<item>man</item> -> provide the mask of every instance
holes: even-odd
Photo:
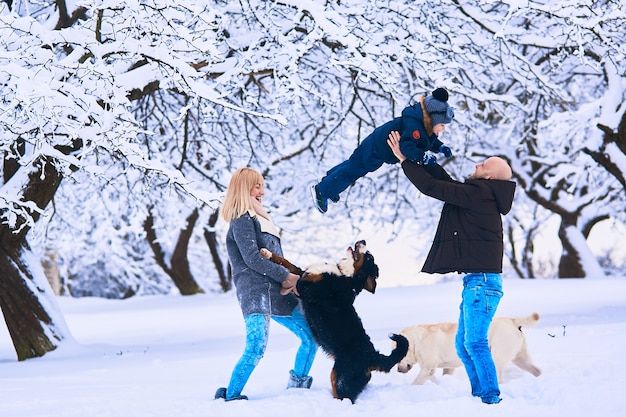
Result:
[[[418,164],[405,158],[399,148],[399,132],[393,132],[389,135],[388,144],[401,163],[404,173],[415,186],[424,194],[444,202],[437,230],[430,250],[422,270],[428,273],[443,273],[454,272],[465,273],[456,344],[456,350],[464,365],[470,380],[473,395],[481,398],[484,403],[495,404],[501,401],[495,366],[489,349],[487,336],[489,327],[502,295],[503,230],[501,217],[510,211],[514,197],[515,183],[511,181],[512,172],[506,161],[498,157],[491,157],[475,166],[475,170],[464,183],[453,180],[440,165],[430,167]]]

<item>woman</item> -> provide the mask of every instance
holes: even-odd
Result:
[[[230,223],[226,238],[227,249],[239,304],[243,314],[246,330],[246,344],[243,354],[235,366],[228,387],[217,388],[215,399],[222,398],[226,401],[248,399],[241,393],[252,372],[264,354],[268,342],[270,318],[284,326],[301,339],[301,344],[296,355],[294,368],[290,372],[287,388],[310,388],[313,379],[308,374],[317,351],[317,345],[305,320],[296,295],[297,291],[295,286],[299,278],[282,266],[275,264],[261,255],[259,249],[263,247],[282,256],[282,250],[277,228],[272,222],[262,205],[262,198],[264,194],[264,179],[260,173],[250,168],[240,168],[232,175],[222,207],[221,213],[224,219]]]

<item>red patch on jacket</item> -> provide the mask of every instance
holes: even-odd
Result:
[[[420,134],[419,130],[415,130],[412,132],[412,136],[414,140],[419,140],[421,135]]]

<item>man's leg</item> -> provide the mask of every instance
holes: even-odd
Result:
[[[500,403],[500,393],[495,365],[488,344],[488,330],[502,295],[500,274],[470,274],[464,278],[463,305],[464,337],[463,346],[473,365],[477,386],[472,382],[472,392],[480,396],[484,403]]]

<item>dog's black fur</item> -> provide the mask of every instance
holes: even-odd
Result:
[[[356,296],[364,289],[374,293],[379,270],[371,253],[365,249],[365,241],[360,241],[355,244],[355,249],[348,248],[349,253],[353,254],[354,273],[350,276],[340,275],[335,272],[304,272],[296,285],[306,319],[317,342],[327,354],[334,358],[334,365],[331,374],[331,382],[334,398],[349,398],[353,404],[370,380],[372,371],[389,372],[408,352],[408,340],[402,335],[393,334],[389,337],[396,342],[396,346],[388,357],[377,351],[365,331],[360,318],[353,306]],[[284,259],[272,254],[270,259],[285,266],[293,272],[302,271]]]

